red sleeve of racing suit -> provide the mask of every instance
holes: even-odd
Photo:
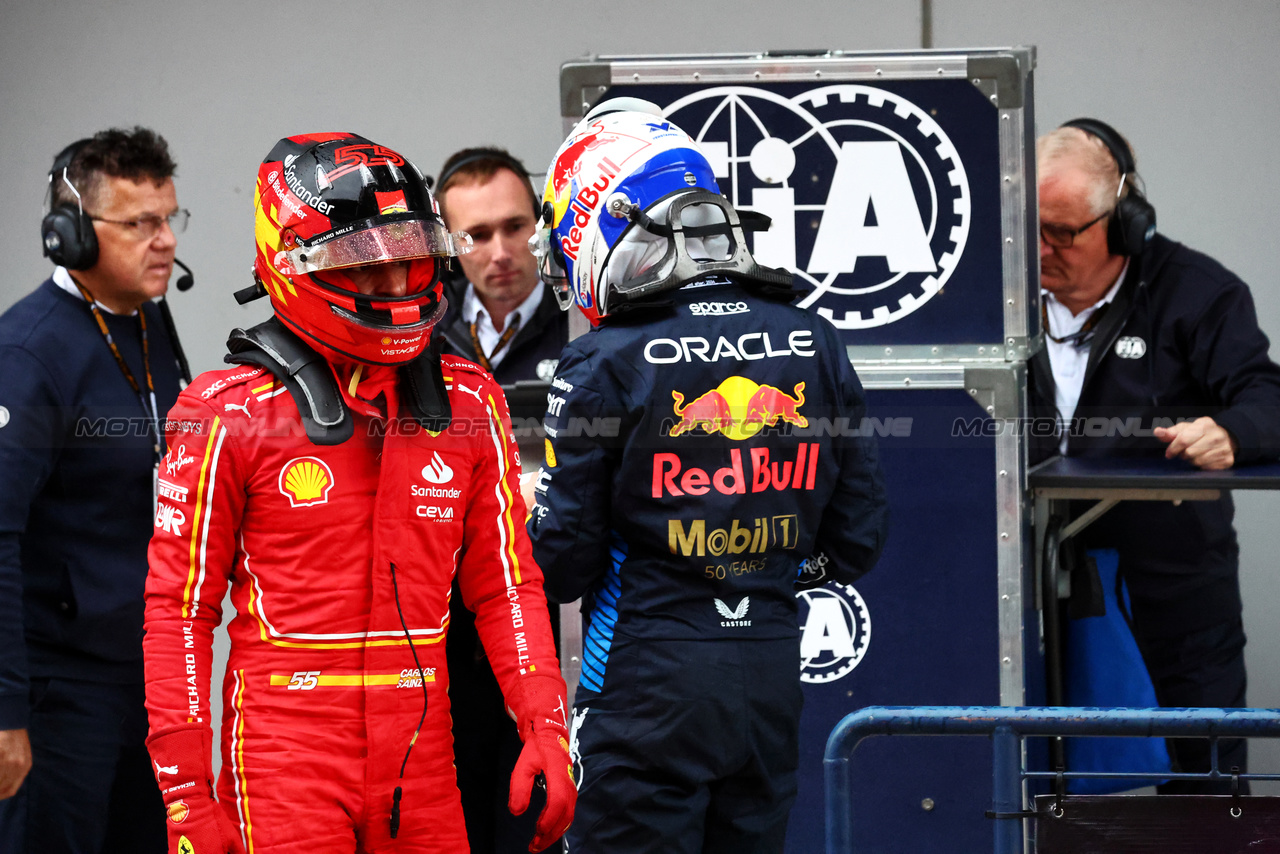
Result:
[[[486,376],[480,391],[484,424],[472,422],[472,436],[481,445],[466,513],[464,543],[456,574],[465,605],[476,614],[476,627],[506,701],[518,719],[531,714],[563,716],[564,709],[522,709],[531,693],[523,683],[533,676],[553,677],[564,692],[543,588],[542,572],[533,560],[524,521],[527,511],[519,489],[520,465],[505,398],[496,383]]]
[[[244,506],[243,480],[234,462],[227,425],[217,411],[192,392],[202,385],[199,380],[179,397],[167,420],[168,454],[160,466],[155,527],[149,549],[149,569],[146,590],[144,653],[147,707],[151,732],[181,724],[197,724],[210,730],[209,698],[212,661],[212,635],[222,620],[221,608],[236,551],[235,536]]]

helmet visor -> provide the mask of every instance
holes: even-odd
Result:
[[[560,310],[567,311],[573,304],[573,295],[568,279],[563,257],[559,249],[552,243],[553,237],[551,228],[543,227],[537,229],[528,241],[530,251],[537,259],[539,279],[551,289],[557,300]]]
[[[464,232],[449,233],[439,222],[419,219],[386,222],[336,236],[314,245],[298,245],[286,253],[295,273],[303,274],[362,265],[435,256],[454,256],[469,253],[472,248],[472,239]]]

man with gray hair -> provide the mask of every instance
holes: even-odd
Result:
[[[1157,233],[1155,211],[1138,184],[1133,152],[1119,132],[1095,119],[1076,119],[1041,138],[1037,144],[1043,320],[1047,346],[1032,360],[1032,401],[1035,414],[1058,420],[1058,436],[1031,448],[1040,460],[1056,452],[1070,456],[1180,459],[1200,469],[1217,470],[1280,457],[1280,368],[1268,356],[1269,341],[1259,327],[1250,291],[1238,277],[1207,256]],[[1244,645],[1232,500],[1228,493],[1216,501],[1122,503],[1093,524],[1084,535],[1087,547],[1115,549],[1130,596],[1134,633],[1162,707],[1239,707],[1245,705]],[[1176,771],[1208,771],[1210,757],[1206,740],[1171,739]],[[1219,769],[1247,768],[1244,740],[1221,743]],[[1225,783],[1174,782],[1160,787],[1160,792],[1227,792]],[[1113,424],[1140,419],[1142,430],[1084,430],[1100,417]]]

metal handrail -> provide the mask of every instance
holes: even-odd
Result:
[[[844,717],[830,733],[824,754],[826,794],[827,854],[853,854],[853,834],[851,753],[862,739],[874,735],[989,735],[993,741],[993,809],[995,817],[995,854],[1022,854],[1022,780],[1033,777],[1056,776],[1051,772],[1031,772],[1023,770],[1021,740],[1026,737],[1118,736],[1203,737],[1212,739],[1215,767],[1204,774],[1179,774],[1174,777],[1217,778],[1224,776],[1216,767],[1216,739],[1223,737],[1257,737],[1280,738],[1280,710],[1240,709],[1118,709],[1075,707],[943,706],[900,707],[869,706]],[[1240,774],[1240,779],[1276,779],[1275,775]],[[1083,772],[1066,776],[1118,776]],[[1148,773],[1135,773],[1133,777],[1150,777]]]

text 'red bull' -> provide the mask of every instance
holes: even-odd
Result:
[[[719,493],[727,495],[738,494],[757,493],[769,490],[814,489],[820,448],[819,443],[801,443],[793,460],[771,460],[770,448],[751,448],[751,478],[745,476],[741,449],[730,450],[730,465],[709,473],[704,469],[696,467],[684,468],[679,455],[672,453],[655,453],[653,459],[652,484],[652,497],[693,495],[698,496],[706,494],[713,488]]]
[[[553,213],[552,228],[558,228],[562,219],[573,203],[574,221],[568,235],[560,239],[561,249],[569,259],[576,262],[583,230],[590,222],[590,215],[599,202],[599,193],[607,189],[609,183],[620,171],[619,167],[606,157],[601,159],[601,169],[604,174],[590,186],[580,187],[577,196],[572,199],[567,199],[574,177],[580,174],[582,158],[590,151],[613,139],[615,135],[602,133],[602,128],[597,125],[566,148],[556,159],[551,171],[550,187],[543,201],[552,203]]]
[[[576,195],[571,199],[568,211],[572,213],[574,225],[569,229],[568,235],[561,240],[561,249],[567,258],[576,262],[583,235],[583,230],[591,223],[591,214],[599,205],[602,193],[607,190],[610,182],[622,170],[607,157],[603,157],[600,161],[601,174],[592,185],[581,187]]]

